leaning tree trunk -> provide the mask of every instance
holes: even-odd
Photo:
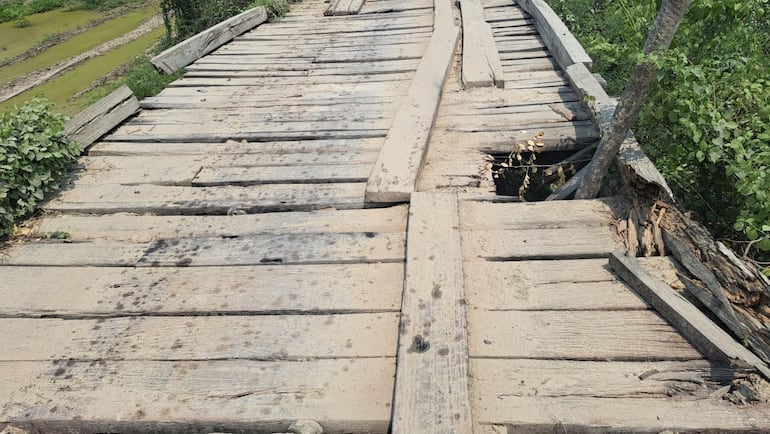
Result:
[[[656,72],[656,67],[652,62],[644,60],[635,67],[623,94],[619,100],[612,120],[607,131],[603,135],[592,161],[587,168],[586,176],[579,181],[575,199],[587,199],[595,197],[599,191],[610,164],[617,153],[631,126],[636,123]],[[672,40],[687,8],[692,0],[665,0],[648,35],[644,48],[645,55],[666,51]]]

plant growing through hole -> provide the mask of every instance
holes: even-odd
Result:
[[[523,179],[518,192],[519,196],[523,197],[530,185],[531,181],[531,175],[536,174],[539,169],[535,163],[537,158],[536,149],[544,146],[541,140],[545,133],[541,130],[534,136],[523,143],[516,144],[513,150],[508,156],[504,162],[500,163],[500,168],[493,173],[493,177],[497,179],[501,176],[501,172],[509,168],[517,168],[523,170]]]

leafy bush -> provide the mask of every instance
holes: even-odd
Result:
[[[190,37],[248,9],[259,6],[265,6],[272,16],[283,16],[289,9],[288,3],[301,0],[164,0],[160,0],[167,31],[167,38],[172,41],[179,41]]]
[[[642,144],[671,184],[679,200],[688,208],[695,211],[714,234],[762,262],[770,259],[770,75],[770,21],[766,12],[769,0],[702,0],[693,3],[668,54],[659,60],[659,74],[635,131]],[[594,59],[596,70],[606,77],[610,94],[621,94],[660,3],[647,0],[553,0],[549,3],[563,18]]]
[[[80,148],[66,139],[64,131],[64,117],[50,111],[52,104],[43,98],[37,97],[23,106],[0,115],[0,236],[9,234],[16,219],[34,212],[37,204],[44,199],[46,194],[57,189],[61,177],[67,172],[70,162],[80,154]]]

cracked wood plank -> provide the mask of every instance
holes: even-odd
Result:
[[[462,62],[462,81],[465,88],[495,86],[501,88],[505,88],[505,81],[499,53],[493,37],[491,28],[484,19],[484,11],[479,0],[461,0],[460,5],[462,13],[463,39]]]

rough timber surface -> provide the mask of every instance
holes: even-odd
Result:
[[[467,200],[460,205],[468,313],[471,400],[473,420],[477,432],[660,432],[668,429],[687,431],[764,431],[768,426],[767,405],[738,406],[720,398],[718,391],[737,379],[746,378],[752,371],[711,362],[610,270],[607,259],[610,253],[594,250],[595,243],[603,236],[596,229],[612,232],[610,222],[623,212],[623,202],[615,199],[585,201],[528,203],[502,203]],[[574,244],[572,232],[588,236],[585,243]],[[643,268],[659,269],[665,263],[649,260]],[[558,234],[561,245],[549,245],[552,234]]]
[[[322,17],[327,5],[320,0],[294,4],[287,18],[265,23],[192,63],[187,75],[156,96],[142,102],[140,112],[96,143],[79,163],[63,192],[46,203],[43,211],[0,254],[0,429],[10,425],[36,432],[286,432],[297,419],[316,419],[327,433],[386,433],[390,429],[404,273],[407,206],[363,209],[366,181],[416,72],[433,30],[432,4],[369,0],[357,16]],[[219,37],[190,42],[194,57],[215,48]],[[162,63],[171,69],[190,61],[177,57]]]

